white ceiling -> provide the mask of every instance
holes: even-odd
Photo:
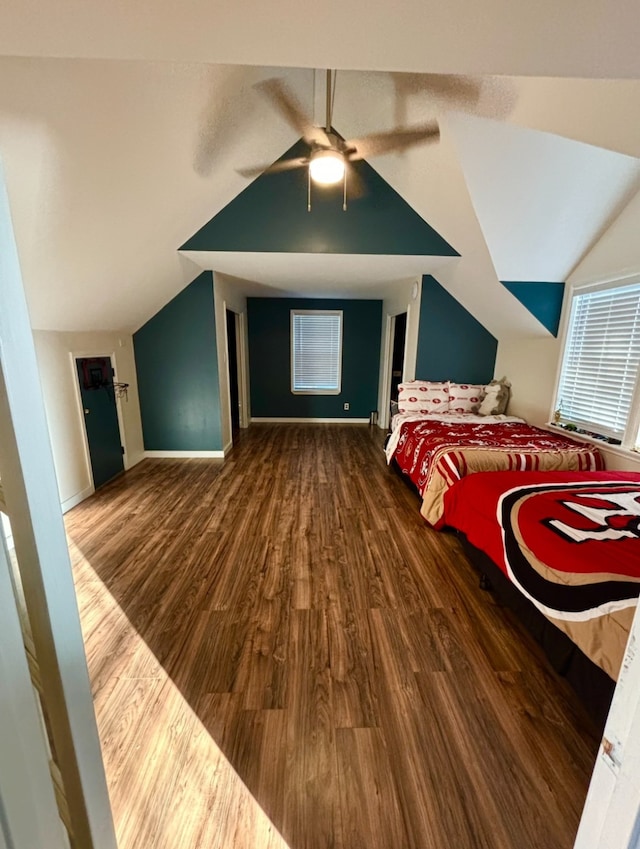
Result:
[[[510,0],[403,0],[402,5],[395,0],[326,0],[315,7],[295,0],[218,0],[214,4],[208,0],[137,0],[133,4],[110,0],[3,0],[0,33],[0,55],[126,59],[356,69],[402,70],[419,72],[625,78],[639,77],[637,38],[640,27],[640,8],[636,0],[616,0],[615,4],[596,0],[542,0],[517,4]]]
[[[400,283],[428,274],[436,274],[439,269],[450,263],[458,261],[457,257],[315,254],[182,251],[184,255],[202,268],[217,271],[238,278],[237,284],[246,295],[254,297],[288,297],[295,296],[310,297],[378,299],[384,297]]]
[[[506,135],[517,126],[556,134],[637,158],[640,152],[640,99],[640,58],[635,43],[640,21],[640,7],[634,2],[544,2],[523,6],[493,0],[441,3],[407,0],[399,16],[397,4],[374,2],[348,4],[324,3],[319,20],[311,22],[309,8],[283,0],[272,3],[155,3],[115,4],[89,0],[44,4],[30,0],[4,0],[0,33],[0,155],[4,164],[33,327],[58,330],[136,329],[215,258],[181,256],[176,249],[248,184],[235,169],[277,159],[297,138],[252,87],[266,76],[281,75],[310,109],[319,100],[310,66],[369,69],[339,73],[334,124],[346,136],[439,118],[441,143],[371,160],[373,167],[463,256],[437,269],[413,266],[413,258],[347,258],[338,269],[330,257],[216,255],[217,270],[283,291],[322,294],[382,292],[385,284],[428,270],[497,336],[540,333],[538,322],[500,285],[478,208],[470,193],[468,158],[455,142],[459,114],[497,120]],[[572,260],[580,261],[590,244],[572,243]],[[571,79],[571,75],[630,79]]]

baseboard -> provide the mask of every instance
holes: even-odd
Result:
[[[223,455],[226,456],[232,448],[233,446],[233,440],[231,439],[223,448]]]
[[[215,450],[209,451],[205,450],[195,451],[168,450],[164,451],[158,450],[146,450],[144,453],[145,458],[175,458],[179,459],[198,458],[207,458],[224,459],[224,452],[221,450]]]
[[[285,417],[251,417],[251,423],[318,423],[341,424],[369,424],[369,418],[351,418],[343,417],[339,418]]]
[[[61,503],[61,509],[64,514],[93,494],[95,490],[93,486],[89,486],[62,502]]]

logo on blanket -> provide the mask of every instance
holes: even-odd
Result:
[[[596,493],[585,493],[581,495],[582,500],[605,501],[611,506],[596,506],[575,501],[563,500],[559,502],[568,509],[585,518],[596,527],[586,528],[580,527],[555,519],[547,519],[547,525],[566,539],[579,543],[599,539],[616,540],[626,538],[640,537],[640,502],[637,490],[633,491],[602,494]]]
[[[640,491],[637,483],[619,480],[604,481],[538,484],[514,488],[500,497],[498,515],[502,529],[505,561],[510,577],[542,611],[561,619],[583,619],[635,604],[640,590],[638,560],[638,541],[640,537]]]

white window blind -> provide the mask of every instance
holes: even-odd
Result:
[[[640,361],[640,283],[629,286],[592,291],[574,296],[566,348],[564,354],[558,393],[562,418],[606,436],[622,439],[629,419],[637,380]]]
[[[339,394],[341,387],[342,338],[342,311],[291,310],[291,344],[292,360],[291,364],[292,392],[307,394]]]

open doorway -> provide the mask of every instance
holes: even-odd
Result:
[[[239,329],[239,315],[226,308],[226,314],[229,381],[231,424],[231,433],[232,441],[236,441],[237,435],[240,428],[240,385],[238,349]]]
[[[401,382],[404,368],[405,349],[407,320],[407,313],[405,312],[395,316],[393,335],[391,377],[390,402],[397,402],[398,398],[398,387]]]

